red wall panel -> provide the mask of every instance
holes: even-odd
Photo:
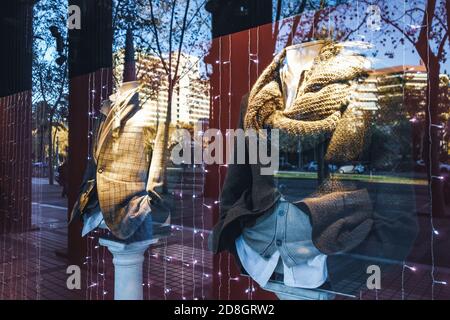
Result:
[[[272,40],[272,23],[248,30],[214,39],[211,46],[210,54],[205,60],[214,67],[211,78],[211,102],[210,127],[220,129],[224,136],[227,129],[235,129],[238,122],[240,111],[241,98],[248,93],[262,71],[272,60],[275,46]],[[214,279],[213,283],[214,295],[215,299],[274,299],[275,297],[272,293],[262,290],[248,277],[241,275],[232,256],[226,252],[214,257]],[[206,196],[218,199],[226,173],[227,166],[214,165],[209,167],[206,179]],[[218,222],[218,205],[213,209],[214,222]]]
[[[29,230],[31,223],[31,93],[29,90],[9,96],[0,98],[0,233],[19,232],[23,232]]]

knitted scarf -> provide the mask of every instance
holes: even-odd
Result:
[[[304,72],[300,81],[296,97],[292,105],[287,109],[284,101],[279,71],[286,54],[286,49],[277,55],[272,62],[263,72],[253,87],[249,95],[247,112],[244,121],[244,127],[248,129],[277,128],[304,141],[319,143],[332,136],[326,156],[327,160],[348,160],[361,152],[363,130],[354,129],[362,122],[355,121],[356,113],[348,108],[357,80],[367,77],[367,71],[368,59],[353,51],[343,51],[344,46],[333,42],[326,42],[314,60],[311,69]]]

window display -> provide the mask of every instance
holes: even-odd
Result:
[[[0,38],[5,47],[0,60],[0,299],[173,300],[179,313],[210,316],[252,309],[261,300],[274,300],[269,306],[287,305],[282,300],[382,300],[450,299],[449,219],[450,213],[450,122],[449,6],[447,1],[414,1],[178,0],[52,0],[22,1],[0,4]],[[196,300],[248,300],[249,309],[240,309],[240,303],[218,304],[195,310]]]
[[[221,219],[213,234],[215,252],[226,249],[236,253],[244,268],[263,288],[271,277],[284,278],[285,285],[308,288],[320,287],[327,279],[327,260],[334,273],[332,255],[349,253],[355,250],[364,255],[401,260],[406,256],[416,235],[416,222],[413,213],[390,214],[388,219],[382,212],[374,212],[377,190],[371,191],[373,200],[366,188],[360,189],[337,178],[326,179],[319,187],[314,196],[303,199],[294,190],[280,191],[273,176],[262,177],[257,168],[261,163],[254,165],[246,164],[229,165],[221,197]],[[326,143],[325,162],[354,160],[363,152],[366,135],[366,119],[356,114],[363,112],[353,105],[352,96],[356,96],[356,86],[363,82],[370,71],[370,61],[354,51],[351,47],[367,48],[367,44],[347,43],[334,43],[330,40],[310,42],[289,47],[282,51],[263,72],[242,105],[241,116],[244,120],[240,127],[260,129],[264,127],[279,130],[302,143],[302,150],[315,147],[321,143]],[[394,243],[398,245],[397,249],[386,250]]]
[[[95,133],[95,142],[86,173],[80,197],[73,210],[71,220],[81,215],[85,224],[83,235],[104,224],[116,238],[130,242],[151,239],[154,232],[153,227],[168,225],[170,220],[170,208],[164,204],[160,196],[152,190],[147,190],[151,153],[149,146],[151,128],[149,120],[150,115],[143,110],[139,100],[139,83],[136,78],[132,32],[128,29],[126,42],[123,81],[121,87],[103,103],[100,116]]]

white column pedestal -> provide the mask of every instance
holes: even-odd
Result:
[[[151,244],[157,243],[158,239],[153,239],[127,244],[103,238],[99,238],[99,244],[107,247],[112,254],[115,273],[114,276],[114,300],[143,300],[143,270],[144,254]]]

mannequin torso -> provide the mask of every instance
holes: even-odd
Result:
[[[283,93],[285,101],[286,110],[288,111],[296,97],[296,95],[301,79],[302,75],[305,71],[310,69],[313,63],[314,59],[319,53],[324,44],[324,41],[315,41],[296,45],[286,48],[286,56],[280,72],[283,88]]]
[[[320,253],[311,241],[311,226],[307,215],[289,202],[289,196],[279,184],[278,179],[273,179],[283,197],[276,206],[257,219],[253,226],[245,228],[241,236],[236,241],[236,247],[239,258],[245,270],[261,287],[265,286],[273,273],[283,274],[284,284],[292,287],[315,288],[323,284],[327,279],[326,256]],[[305,70],[309,70],[324,44],[324,41],[315,41],[286,48],[286,56],[280,68],[280,75],[285,106],[285,110],[289,110],[295,100]],[[296,197],[300,196],[296,190]]]

